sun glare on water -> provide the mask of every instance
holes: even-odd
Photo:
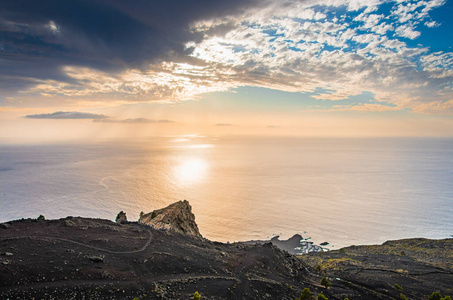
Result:
[[[180,185],[190,185],[198,183],[202,181],[206,176],[207,171],[208,167],[208,163],[204,159],[193,157],[188,157],[190,158],[185,158],[180,161],[174,168],[174,177]]]

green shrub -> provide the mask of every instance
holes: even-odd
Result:
[[[313,299],[313,295],[310,291],[309,288],[304,288],[304,290],[302,292],[301,296],[296,300],[309,300]]]
[[[194,294],[193,299],[194,300],[201,300],[201,296],[197,290]]]
[[[435,292],[434,292],[429,296],[429,300],[442,300],[442,298],[440,294],[441,293]]]
[[[325,277],[323,277],[321,281],[321,285],[325,286],[327,288],[332,285],[330,281],[327,281],[329,280]]]
[[[400,293],[400,299],[403,300],[408,300],[408,299],[404,294]]]
[[[394,286],[395,289],[398,290],[402,291],[403,289],[401,286],[395,283]]]
[[[321,293],[317,296],[317,300],[328,300],[328,298]]]
[[[445,297],[440,300],[452,300],[450,296],[445,296]]]
[[[151,219],[154,219],[157,215],[156,211],[154,210],[151,215]]]
[[[345,248],[341,248],[339,251],[340,254],[346,254],[346,249]]]
[[[37,219],[38,220],[45,220],[45,219],[44,215],[40,214]]]

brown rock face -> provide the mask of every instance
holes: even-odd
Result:
[[[198,237],[202,237],[200,233],[197,225],[195,221],[195,217],[191,210],[191,206],[187,200],[183,200],[172,204],[165,208],[153,211],[140,217],[139,222],[150,226],[156,229],[167,230],[181,233],[192,236]]]

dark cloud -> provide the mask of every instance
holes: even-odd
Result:
[[[27,115],[23,118],[34,119],[90,119],[95,122],[110,123],[118,123],[141,124],[147,124],[152,123],[156,124],[169,123],[173,123],[173,121],[165,119],[159,119],[159,120],[144,118],[122,119],[123,120],[113,119],[108,116],[100,114],[96,114],[79,112],[69,112],[59,111],[54,113],[44,114],[39,114]]]
[[[235,0],[223,1],[201,0],[138,0],[134,1],[120,0],[70,0],[66,1],[56,0],[0,0],[0,80],[12,82],[16,81],[14,85],[4,85],[3,88],[20,89],[21,85],[33,83],[29,78],[52,79],[68,82],[72,81],[61,70],[61,66],[84,66],[112,72],[127,68],[143,68],[146,64],[187,55],[191,50],[183,46],[190,41],[202,41],[204,33],[190,31],[190,25],[197,21],[223,17],[240,13],[246,8],[264,2],[257,0]],[[214,34],[229,30],[229,24],[215,29]]]
[[[171,123],[174,121],[164,119],[162,120],[157,120],[145,118],[138,118],[130,119],[118,120],[106,118],[102,119],[98,119],[92,120],[96,122],[115,123],[127,123],[134,124],[132,123],[138,124],[157,123]]]
[[[94,120],[99,119],[103,119],[108,118],[107,116],[99,114],[95,114],[79,112],[67,112],[59,111],[54,113],[46,114],[38,114],[28,115],[24,116],[24,118],[33,119],[92,119]]]

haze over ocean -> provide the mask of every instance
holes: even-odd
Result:
[[[317,242],[329,241],[335,248],[355,244],[373,244],[392,239],[415,237],[446,238],[453,234],[453,138],[371,138],[367,139],[337,138],[216,137],[200,136],[167,136],[138,141],[124,141],[86,144],[2,145],[0,152],[0,222],[21,218],[36,218],[40,213],[49,218],[77,216],[114,219],[119,210],[124,210],[130,220],[136,220],[140,211],[149,212],[185,198],[191,202],[201,233],[207,238],[218,241],[264,239],[273,234],[281,234],[286,238],[298,233]]]

